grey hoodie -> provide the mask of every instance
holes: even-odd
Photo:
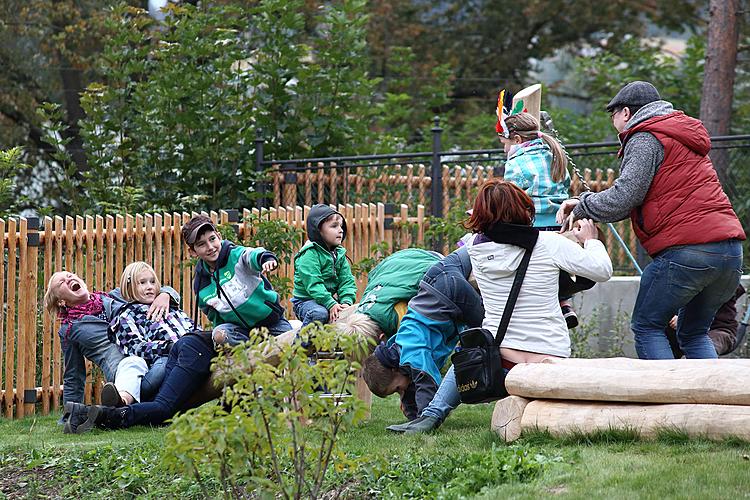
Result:
[[[614,222],[628,218],[631,210],[641,205],[664,158],[664,148],[660,141],[649,132],[638,132],[631,136],[625,146],[619,176],[611,187],[598,193],[589,192],[581,194],[579,203],[572,212],[576,219],[589,218],[599,222]],[[674,112],[672,104],[666,101],[660,100],[648,104],[639,109],[625,127],[627,130],[648,119]]]

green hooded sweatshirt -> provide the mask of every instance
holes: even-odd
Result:
[[[394,307],[399,302],[408,301],[416,295],[419,288],[419,284],[426,271],[433,265],[443,259],[442,255],[436,252],[413,248],[399,251],[389,256],[372,269],[368,275],[368,283],[356,312],[365,314],[378,324],[387,338],[394,335],[398,329],[399,319]]]
[[[338,303],[351,305],[356,301],[357,285],[346,256],[346,249],[339,245],[331,249],[323,240],[320,230],[321,224],[330,216],[340,213],[326,205],[319,204],[312,207],[306,221],[308,240],[295,256],[294,286],[293,297],[300,300],[313,300],[318,304],[329,309]],[[347,229],[345,220],[342,215],[343,225],[343,242],[346,237]]]

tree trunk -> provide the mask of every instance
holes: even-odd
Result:
[[[64,99],[67,117],[67,122],[68,128],[64,135],[71,140],[67,145],[68,152],[76,165],[79,176],[88,169],[86,156],[83,147],[83,142],[79,132],[79,121],[86,116],[80,104],[80,95],[83,90],[83,85],[80,70],[68,67],[70,64],[61,57],[62,65],[60,72],[61,81],[64,92]]]
[[[492,431],[499,435],[505,442],[510,442],[514,441],[520,437],[522,430],[521,424],[523,413],[530,400],[516,396],[509,396],[496,403],[493,413],[491,423],[491,427]]]
[[[528,398],[653,403],[690,403],[750,405],[750,389],[747,383],[750,378],[750,359],[744,364],[708,360],[707,364],[687,363],[680,365],[663,361],[653,361],[643,369],[622,369],[603,367],[588,367],[583,365],[542,363],[520,364],[512,368],[506,377],[505,384],[509,394]]]
[[[596,431],[621,430],[635,430],[643,437],[655,437],[660,430],[681,431],[692,437],[705,437],[711,439],[723,439],[731,437],[738,437],[745,440],[750,439],[750,406],[694,404],[671,404],[641,405],[635,404],[537,400],[526,405],[521,421],[522,431],[545,430],[557,436],[573,433],[591,433]]]
[[[739,0],[710,0],[707,42],[701,102],[700,117],[711,136],[727,135],[730,131],[738,40],[738,20]],[[727,181],[728,155],[725,150],[713,150],[710,155],[722,184]]]

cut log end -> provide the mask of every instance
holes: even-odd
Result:
[[[496,433],[506,442],[510,442],[514,441],[520,437],[522,429],[521,422],[524,411],[530,400],[517,396],[509,396],[496,403],[491,422],[491,430]]]

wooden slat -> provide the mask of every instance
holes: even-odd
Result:
[[[8,255],[6,281],[7,285],[6,302],[6,309],[7,317],[6,321],[5,350],[5,387],[6,393],[10,394],[14,390],[15,368],[16,309],[16,289],[17,281],[16,277],[17,239],[17,222],[13,219],[9,219],[7,224],[8,244]],[[13,401],[9,399],[5,399],[5,414],[7,418],[13,418]]]
[[[172,267],[172,219],[170,214],[166,213],[163,216],[162,256],[159,260],[163,262],[162,271],[161,283],[172,286],[172,278],[171,273]]]
[[[153,234],[154,224],[152,215],[146,214],[144,217],[144,236],[143,234],[144,242],[144,255],[143,260],[153,266]]]
[[[62,382],[62,373],[63,365],[62,361],[61,342],[59,335],[59,322],[57,318],[53,318],[52,337],[53,344],[52,359],[52,374],[53,394],[52,407],[54,411],[59,408],[61,393],[59,389]],[[55,271],[62,271],[64,268],[62,248],[63,250],[64,220],[60,217],[55,217]]]
[[[189,263],[191,258],[188,247],[184,242],[181,242],[182,256],[181,260],[182,282],[181,292],[183,304],[183,310],[193,319],[193,299],[191,275],[192,270]],[[187,223],[190,219],[190,215],[187,213],[182,213],[182,220],[183,224]]]
[[[163,246],[163,237],[164,237],[162,228],[163,224],[163,219],[162,215],[157,213],[158,214],[154,214],[153,221],[154,254],[151,263],[154,268],[157,277],[160,282],[164,282],[163,273],[163,264],[162,266],[163,256],[162,252]]]
[[[50,396],[52,341],[52,336],[53,320],[50,314],[46,308],[42,306],[42,357],[41,368],[42,404],[42,415],[48,415],[50,408]],[[42,283],[47,284],[52,274],[53,242],[53,220],[49,217],[44,217],[44,263],[43,271],[44,275]],[[0,284],[3,280],[0,276]]]
[[[135,218],[135,226],[133,236],[135,251],[133,259],[131,262],[138,261],[142,261],[146,259],[143,254],[144,248],[144,237],[145,233],[144,228],[144,218],[142,214],[137,214]]]
[[[25,293],[26,297],[23,312],[26,319],[26,351],[25,362],[26,366],[24,387],[28,388],[36,386],[37,364],[37,322],[38,312],[37,289],[39,250],[37,245],[27,245],[27,238],[22,238],[26,248],[24,253],[27,255],[23,280],[26,288]],[[34,403],[24,403],[24,415],[33,415],[36,411]],[[38,234],[38,229],[28,229],[27,234]]]
[[[101,216],[97,215],[95,219],[95,252],[94,256],[95,274],[95,290],[110,291],[106,287],[104,280],[104,270],[105,266],[104,257],[104,220]]]
[[[142,258],[136,255],[136,249],[134,243],[135,238],[134,233],[135,233],[134,224],[135,224],[133,216],[130,214],[125,214],[125,231],[124,235],[125,237],[125,265],[126,265]],[[116,280],[118,283],[120,278],[120,274],[118,274]]]
[[[109,291],[113,289],[117,286],[115,283],[119,282],[119,276],[115,275],[114,263],[115,243],[115,218],[108,214],[105,219],[105,224],[106,228],[105,233],[105,277],[104,290]]]
[[[180,291],[181,277],[181,252],[182,248],[181,237],[181,217],[179,213],[175,212],[172,215],[172,254],[170,283],[168,284],[176,290]]]
[[[4,312],[6,308],[4,307],[5,301],[6,278],[5,271],[5,266],[0,264],[0,374],[3,373],[3,369],[5,357],[4,356],[6,349],[4,344],[5,340],[4,324],[5,326]],[[5,221],[0,218],[0,263],[5,262]]]
[[[17,331],[16,384],[17,393],[16,404],[16,418],[23,418],[27,412],[24,397],[27,380],[27,369],[29,365],[28,352],[28,337],[31,336],[29,321],[28,296],[30,285],[27,280],[28,276],[27,233],[27,219],[22,217],[19,221],[19,236],[18,240],[19,256],[18,287]],[[36,289],[36,282],[32,287]]]
[[[114,280],[118,285],[124,268],[124,252],[125,230],[125,220],[122,215],[117,214],[115,218],[115,262],[114,269],[115,271]]]

